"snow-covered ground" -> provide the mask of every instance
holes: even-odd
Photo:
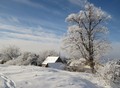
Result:
[[[0,88],[110,88],[110,86],[105,85],[105,81],[100,78],[94,75],[87,73],[79,73],[63,71],[55,69],[49,68],[44,68],[33,66],[6,66],[0,65]]]

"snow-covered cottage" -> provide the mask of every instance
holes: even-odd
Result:
[[[64,66],[62,59],[58,56],[50,56],[46,58],[42,64],[42,67],[50,67],[60,69],[62,69]]]

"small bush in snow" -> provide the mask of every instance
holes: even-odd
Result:
[[[6,47],[2,49],[1,54],[0,61],[1,59],[0,64],[4,64],[6,62],[10,60],[16,59],[17,57],[21,55],[20,49],[18,47],[14,46],[8,46],[10,47]]]
[[[63,69],[65,70],[73,72],[85,72],[85,69],[83,67],[75,66],[67,66]]]
[[[107,82],[108,83],[114,88],[120,88],[120,60],[118,61],[111,61],[107,63],[106,64],[99,72],[100,74]]]
[[[90,66],[86,65],[86,62],[84,58],[80,58],[79,60],[71,60],[68,62],[68,66],[65,67],[65,70],[77,72],[91,72],[91,70]]]
[[[12,60],[9,61],[4,64],[15,65],[37,65],[37,60],[39,56],[38,55],[27,52],[24,53],[16,59]]]

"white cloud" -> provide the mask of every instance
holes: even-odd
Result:
[[[33,7],[42,8],[46,8],[42,5],[37,3],[35,3],[30,0],[12,0],[14,1],[28,5]]]
[[[68,0],[69,2],[78,6],[83,7],[87,1],[88,0]]]
[[[0,30],[1,32],[0,33],[6,35],[8,35],[12,37],[15,36],[17,39],[17,37],[20,38],[18,37],[23,38],[32,38],[30,39],[35,38],[33,39],[37,38],[35,39],[40,39],[40,37],[44,39],[49,39],[53,38],[51,39],[56,38],[54,40],[60,39],[60,36],[57,35],[51,32],[46,32],[45,33],[46,29],[44,29],[41,27],[40,26],[36,27],[27,27],[23,26],[13,25],[2,23],[0,23]]]
[[[10,45],[14,45],[18,47],[23,51],[27,51],[31,52],[38,53],[41,51],[48,50],[52,49],[59,50],[59,44],[57,43],[52,42],[54,43],[42,43],[33,41],[29,41],[16,39],[12,39],[2,40],[0,38],[0,41],[3,41],[1,42],[0,43],[0,50],[5,47]]]
[[[13,16],[6,14],[0,13],[0,26],[1,30],[3,26],[4,29],[8,29],[9,27],[9,30],[17,29],[15,30],[20,32],[21,30],[21,32],[27,30],[25,29],[29,30],[33,30],[33,28],[35,32],[36,28],[38,30],[47,30],[49,32],[54,32],[54,29],[58,29],[56,30],[61,31],[63,32],[65,28],[64,26],[54,22],[49,21],[42,19],[36,19],[28,17],[29,18],[24,18]],[[43,28],[44,27],[48,28],[47,29]],[[33,25],[36,25],[34,28]],[[43,27],[40,26],[42,25]]]
[[[52,43],[53,42],[53,43],[59,43],[60,42],[60,39],[59,38],[53,37],[54,35],[51,34],[50,36],[45,36],[45,35],[49,35],[50,34],[44,33],[45,35],[41,34],[41,36],[36,36],[31,34],[19,34],[19,33],[12,33],[12,32],[0,32],[0,34],[4,35],[5,37],[6,37],[6,40],[7,38],[16,38],[16,39],[29,40],[30,41],[46,42],[47,43],[47,42],[51,42]],[[6,35],[6,36],[5,36]]]
[[[30,30],[29,30],[25,28],[19,27],[21,26],[14,25],[10,25],[2,23],[0,23],[0,30],[7,30],[11,31],[24,33],[25,32],[30,33]]]
[[[8,19],[12,22],[20,23],[21,22],[17,19],[19,18],[17,18],[13,16],[12,17]]]
[[[19,47],[24,51],[39,52],[40,50],[51,49],[56,49],[56,48],[58,49],[60,42],[60,38],[62,37],[55,34],[52,32],[44,32],[47,30],[45,29],[40,26],[37,27],[33,26],[32,27],[19,25],[18,23],[17,25],[13,23],[16,22],[20,23],[19,19],[18,19],[14,17],[11,18],[9,19],[10,18],[6,19],[8,18],[4,19],[4,18],[1,20],[0,21],[1,22],[0,25],[0,38],[1,36],[0,43],[0,48],[4,47],[2,46],[15,45]],[[8,23],[8,20],[12,21],[11,22],[11,24]],[[4,21],[3,23],[2,21],[3,19]]]
[[[31,0],[11,0],[13,1],[27,5],[32,7],[44,9],[46,11],[50,12],[51,14],[51,12],[56,15],[63,16],[63,13],[59,12],[61,11],[55,10],[54,11],[48,7],[43,5],[43,4],[35,2],[34,0],[33,1]],[[55,4],[57,4],[62,7],[60,8],[64,7],[60,5],[62,4],[59,4],[57,1],[53,0],[54,1],[50,1],[54,3]]]
[[[9,14],[0,13],[0,23],[4,23],[7,24],[5,23],[10,24],[14,24],[12,23],[16,24],[19,24],[20,22],[19,18],[13,16],[7,15]]]

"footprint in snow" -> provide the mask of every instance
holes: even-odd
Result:
[[[14,81],[13,81],[9,79],[5,76],[4,75],[0,75],[0,79],[1,77],[3,79],[4,87],[7,88],[16,88],[15,85]]]

